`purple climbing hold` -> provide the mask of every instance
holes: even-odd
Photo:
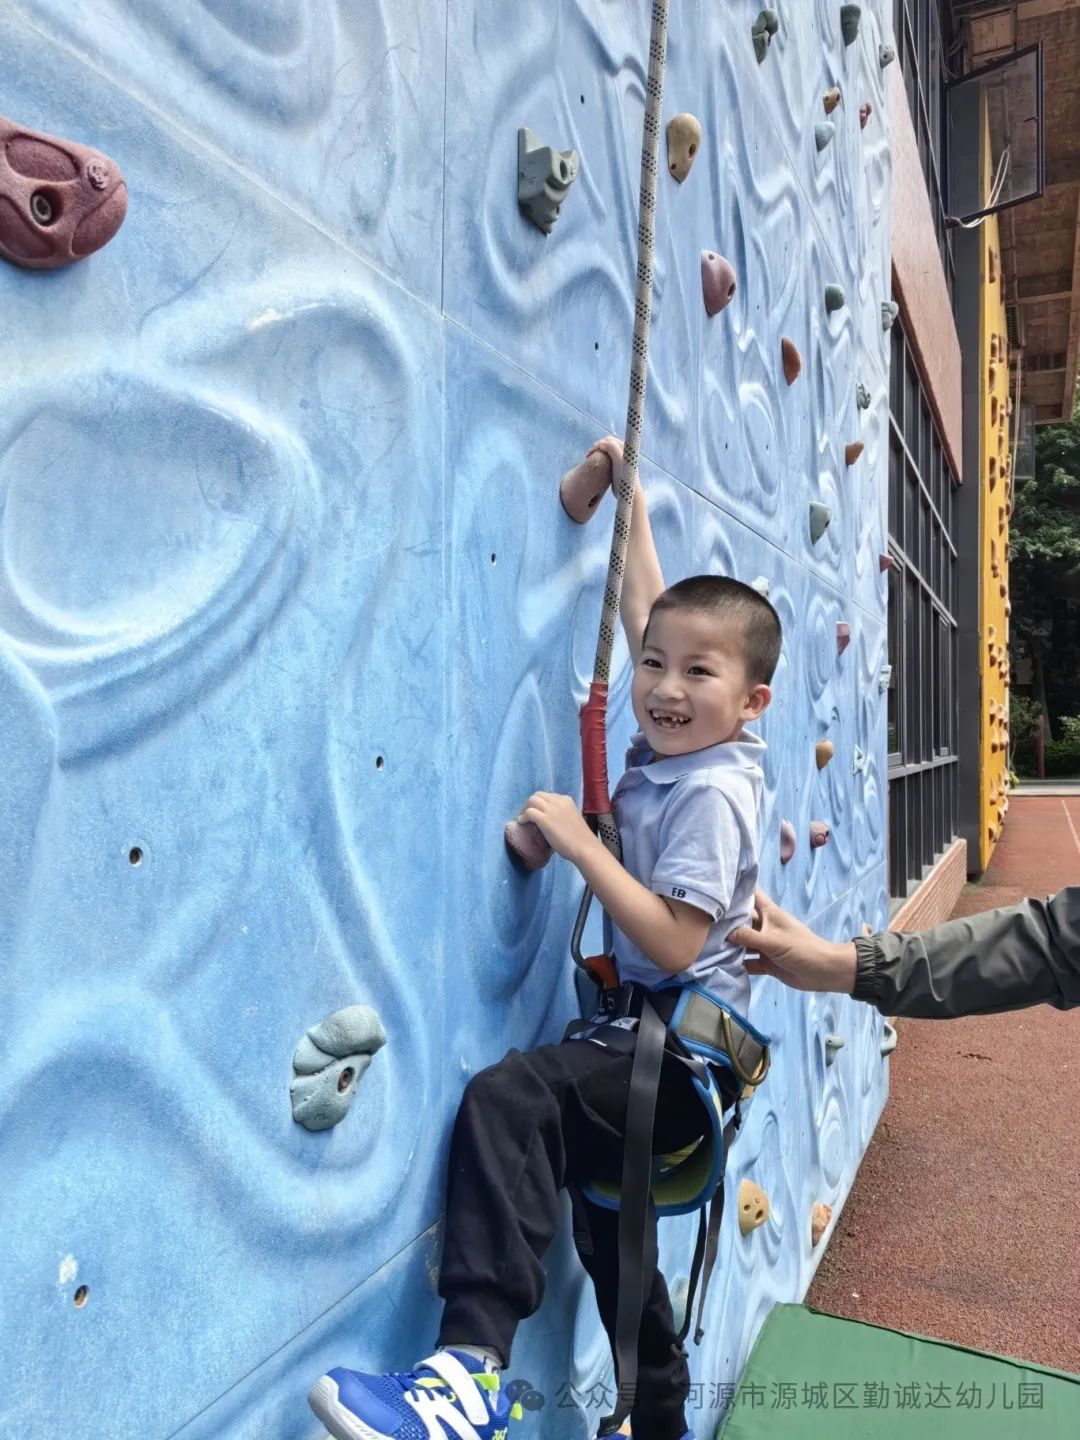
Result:
[[[842,655],[850,643],[851,639],[851,628],[849,622],[839,621],[836,624],[836,638],[838,655]]]
[[[737,287],[736,273],[728,260],[714,251],[703,251],[701,258],[702,285],[705,308],[708,316],[714,316],[723,310],[734,297]]]
[[[603,451],[593,451],[583,461],[565,474],[560,484],[560,500],[568,516],[578,524],[583,524],[589,521],[603,496],[611,486],[613,478],[613,469],[610,457]]]
[[[810,821],[810,843],[811,849],[817,849],[827,844],[830,837],[830,829],[826,822],[818,820]]]
[[[782,820],[780,824],[780,855],[781,863],[787,865],[795,854],[797,849],[797,835],[794,827],[790,821]]]
[[[516,819],[507,823],[504,828],[504,838],[506,845],[514,859],[526,870],[535,871],[544,867],[550,859],[553,852],[545,837],[538,827],[531,822],[522,822]]]
[[[18,265],[35,269],[56,269],[93,254],[113,238],[125,218],[128,198],[125,181],[118,167],[102,153],[78,143],[26,128],[0,115],[0,255]]]

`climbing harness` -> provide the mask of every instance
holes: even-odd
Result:
[[[637,1348],[643,1304],[645,1236],[650,1200],[659,1215],[699,1212],[699,1227],[680,1342],[689,1331],[696,1289],[701,1284],[695,1340],[699,1343],[708,1282],[716,1259],[723,1204],[723,1177],[727,1150],[741,1122],[741,1098],[764,1079],[769,1065],[768,1038],[701,986],[674,981],[652,990],[633,984],[619,985],[611,953],[610,924],[605,916],[605,955],[586,958],[580,948],[593,896],[586,887],[571,936],[572,959],[600,986],[599,1012],[589,1021],[572,1022],[564,1039],[601,1044],[633,1054],[620,1186],[591,1183],[581,1190],[593,1203],[619,1212],[618,1244],[619,1274],[614,1343],[618,1387],[616,1407],[600,1424],[601,1437],[616,1433],[634,1405],[637,1386]],[[606,713],[611,660],[620,606],[644,410],[653,283],[653,258],[661,112],[669,0],[653,0],[642,153],[635,314],[627,418],[622,463],[615,485],[616,510],[592,682],[580,715],[585,818],[608,850],[621,862],[622,848],[608,787],[606,744]],[[653,1156],[653,1135],[658,1086],[665,1053],[688,1067],[705,1117],[701,1139],[675,1155]]]

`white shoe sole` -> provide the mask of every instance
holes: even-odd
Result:
[[[310,1407],[335,1440],[394,1440],[394,1438],[372,1428],[364,1423],[341,1403],[337,1382],[325,1374],[311,1388],[308,1397]]]

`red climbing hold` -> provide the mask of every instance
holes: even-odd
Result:
[[[850,643],[851,639],[851,627],[849,622],[839,621],[836,624],[836,641],[838,654],[842,655]]]
[[[701,272],[704,303],[707,314],[713,316],[720,312],[730,303],[736,292],[737,282],[734,269],[724,257],[713,251],[703,251],[701,258]]]
[[[820,848],[827,844],[830,836],[830,829],[826,822],[818,820],[810,821],[810,843],[811,849]]]
[[[120,228],[127,210],[127,188],[118,167],[105,155],[84,145],[25,128],[0,115],[0,255],[27,269],[56,269],[85,257],[104,246]]]
[[[560,499],[568,516],[577,523],[583,524],[590,520],[603,495],[611,486],[613,479],[613,469],[610,457],[603,451],[596,451],[589,454],[585,460],[565,474],[560,484]]]
[[[859,113],[859,119],[860,129],[865,129],[874,107],[869,102],[865,102],[860,106]]]

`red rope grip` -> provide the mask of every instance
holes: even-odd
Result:
[[[600,815],[611,812],[611,803],[609,795],[606,749],[606,714],[608,687],[606,683],[594,681],[590,686],[589,697],[580,710],[580,727],[584,789],[583,812],[587,815]]]

